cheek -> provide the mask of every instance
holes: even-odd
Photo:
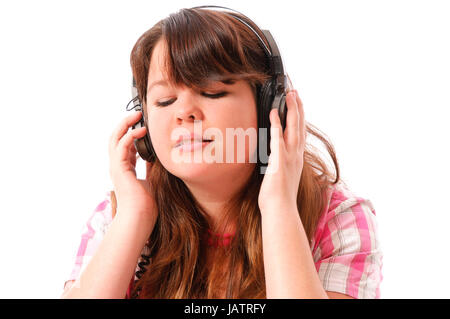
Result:
[[[225,106],[226,112],[222,112],[214,114],[214,120],[210,123],[218,123],[218,127],[241,128],[246,129],[250,127],[257,128],[257,113],[255,101],[251,97],[247,97],[240,100],[236,100],[231,102]]]
[[[157,115],[153,115],[147,123],[148,125],[148,130],[153,147],[159,159],[164,155],[165,150],[163,149],[166,144],[167,146],[169,142],[167,139],[168,134],[166,131],[168,126],[165,122],[163,118]]]
[[[218,127],[222,133],[223,140],[223,144],[221,145],[224,162],[227,161],[227,157],[234,163],[242,163],[243,160],[247,163],[256,161],[250,157],[257,151],[258,133],[256,110],[255,112],[249,112],[246,114],[240,114],[243,116],[231,116],[227,115],[222,118],[220,126]],[[227,127],[229,131],[227,135]]]

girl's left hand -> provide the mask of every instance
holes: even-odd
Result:
[[[299,185],[304,163],[303,158],[305,146],[306,134],[303,106],[296,90],[290,90],[286,97],[287,111],[286,127],[283,135],[281,124],[277,109],[272,109],[270,113],[271,133],[270,147],[271,153],[269,156],[267,169],[261,185],[258,200],[259,207],[262,214],[269,210],[278,210],[286,208],[297,209],[297,197]]]

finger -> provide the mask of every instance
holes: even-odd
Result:
[[[136,154],[137,152],[136,148],[133,142],[130,147],[130,153],[132,154]]]
[[[133,129],[129,131],[122,137],[117,145],[117,149],[119,153],[121,159],[126,158],[129,152],[131,145],[135,145],[133,143],[134,139],[142,138],[146,133],[146,127],[141,127],[139,128]]]
[[[286,126],[284,134],[284,138],[288,149],[294,149],[298,147],[299,139],[300,136],[299,131],[299,113],[296,99],[294,91],[288,93],[286,99],[287,111]]]
[[[279,109],[273,108],[269,114],[270,121],[271,125],[270,130],[270,146],[271,152],[280,150],[282,145],[284,145],[284,139],[282,131],[282,127],[278,112],[278,110]]]
[[[132,125],[136,124],[141,117],[142,112],[138,112],[136,111],[130,115],[124,118],[112,133],[110,142],[113,146],[117,146],[120,140]]]
[[[134,143],[131,143],[131,144],[128,151],[128,156],[133,164],[133,166],[135,166],[137,161],[137,154],[136,156],[137,151],[135,146]]]
[[[135,154],[137,153],[133,153],[130,151],[129,150],[127,158],[133,167],[136,167],[137,159]]]
[[[280,159],[281,158],[280,153],[282,152],[284,143],[283,133],[281,123],[278,112],[278,109],[274,108],[276,109],[272,109],[269,115],[271,125],[270,126],[270,152],[268,160],[268,165],[265,174],[273,174],[277,172],[279,167]]]
[[[305,147],[306,143],[306,123],[305,119],[304,112],[303,104],[298,94],[297,90],[294,90],[298,110],[299,118],[299,127],[300,147]]]

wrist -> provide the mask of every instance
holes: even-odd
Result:
[[[278,215],[283,214],[289,214],[294,213],[298,214],[298,210],[297,205],[296,203],[288,202],[280,202],[274,201],[266,204],[260,208],[260,211],[263,216],[265,215],[272,214]]]
[[[116,217],[120,222],[128,225],[133,228],[140,231],[147,232],[151,233],[156,222],[156,218],[149,213],[145,211],[137,211],[134,209],[122,208],[118,208]]]
[[[116,209],[117,214],[120,215],[127,216],[132,218],[145,219],[150,219],[155,215],[157,210],[155,205],[134,205],[132,202],[128,201],[124,203],[118,203]]]

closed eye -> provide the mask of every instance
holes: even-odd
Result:
[[[204,92],[202,92],[202,94],[203,96],[215,99],[218,98],[225,96],[229,93],[224,91],[222,92],[220,92],[216,94],[208,94]]]
[[[214,94],[210,94],[203,92],[202,91],[201,95],[212,99],[217,99],[225,96],[229,93],[224,91]],[[176,99],[171,99],[171,100],[160,102],[156,102],[156,105],[159,106],[167,106],[173,103]]]

